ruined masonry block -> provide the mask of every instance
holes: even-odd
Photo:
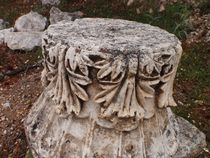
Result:
[[[159,28],[144,24],[124,20],[83,18],[74,21],[64,22],[49,26],[42,40],[43,45],[44,67],[42,74],[42,81],[45,88],[43,92],[32,108],[25,122],[26,135],[34,157],[45,158],[177,158],[192,157],[201,151],[206,144],[205,139],[205,135],[192,125],[185,120],[174,115],[170,109],[170,106],[177,106],[172,96],[173,90],[173,83],[178,65],[182,52],[181,44],[175,36]]]

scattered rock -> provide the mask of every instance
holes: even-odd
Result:
[[[56,5],[60,4],[60,0],[41,0],[43,6],[44,5]]]
[[[44,17],[36,12],[35,12],[32,11],[27,14],[20,17],[16,20],[14,28],[18,31],[20,32],[24,31],[22,32],[38,31],[42,31],[46,28],[47,24],[47,18]]]
[[[179,150],[177,150],[176,156],[173,158],[178,158],[182,157],[179,155],[183,155],[183,157],[187,157],[191,158],[193,157],[202,151],[205,146],[206,148],[206,136],[194,126],[186,120],[181,117],[177,117],[177,121],[179,126],[179,142],[180,142],[179,146]]]
[[[42,32],[10,32],[5,38],[5,43],[7,43],[7,45],[10,49],[15,50],[22,50],[29,51],[33,50],[36,46],[41,46],[41,40]]]
[[[162,4],[161,3],[159,10],[159,12],[161,12],[165,11],[165,6]]]
[[[133,4],[135,0],[128,0],[127,5],[128,6],[132,5]]]
[[[6,135],[7,134],[7,130],[4,130],[3,134]]]
[[[11,105],[9,101],[7,100],[6,102],[2,104],[3,108],[7,109],[5,108],[11,108]]]
[[[84,16],[84,15],[85,14],[80,11],[70,13],[66,12],[63,12],[59,9],[55,7],[52,7],[50,11],[50,24],[54,24],[58,22],[63,20],[72,21],[78,18],[80,18]]]
[[[4,75],[1,71],[0,74],[0,81],[4,79]]]
[[[194,103],[199,105],[203,105],[204,103],[204,101],[202,100],[195,100],[195,102]]]
[[[6,120],[5,116],[2,116],[0,119],[1,121],[5,121]]]
[[[6,29],[0,30],[0,44],[6,43],[5,42],[5,37],[9,32],[13,32],[14,30],[14,28],[8,28],[10,29]]]
[[[208,33],[206,35],[206,41],[209,42],[210,42],[210,31],[208,31]]]
[[[188,22],[188,27],[189,27],[191,31],[187,36],[187,37],[186,41],[188,45],[195,42],[206,42],[210,41],[210,14],[207,14],[201,15],[198,10],[197,12],[190,16],[187,22]]]
[[[0,19],[0,30],[1,30],[5,29],[8,24],[7,22],[6,22],[2,19]]]

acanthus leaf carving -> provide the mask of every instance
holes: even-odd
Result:
[[[89,58],[87,54],[87,56],[83,53],[81,56],[80,50],[72,47],[68,48],[68,47],[59,43],[58,44],[50,48],[47,56],[45,56],[45,60],[46,64],[45,63],[44,74],[41,76],[46,76],[46,80],[48,80],[48,86],[47,84],[48,93],[58,105],[57,108],[58,113],[64,113],[71,114],[73,111],[77,115],[80,113],[82,104],[80,103],[83,101],[87,101],[89,98],[87,93],[84,89],[84,86],[86,86],[92,82],[88,76],[89,72],[88,67],[93,65],[93,62]],[[81,72],[75,72],[79,70]]]
[[[45,82],[48,83],[49,95],[55,100],[58,105],[59,112],[65,111],[69,114],[73,112],[79,116],[82,106],[82,102],[89,100],[89,96],[84,88],[93,82],[89,77],[89,67],[95,67],[98,71],[96,76],[101,90],[94,98],[95,102],[101,104],[101,116],[104,118],[108,118],[114,116],[121,118],[127,118],[134,117],[138,119],[149,118],[153,116],[155,112],[155,105],[159,107],[174,106],[176,105],[173,99],[172,94],[173,82],[176,69],[175,65],[178,59],[176,55],[176,51],[172,49],[157,53],[149,52],[146,53],[142,52],[124,52],[104,50],[95,50],[95,51],[66,46],[60,43],[49,48],[49,50],[45,51],[45,68],[43,72],[44,76],[46,76]],[[91,55],[98,56],[100,60],[95,61],[90,58]]]
[[[111,117],[111,115],[113,115],[117,114],[118,117],[123,118],[135,117],[138,119],[140,119],[144,117],[144,110],[139,102],[137,98],[136,85],[136,76],[138,64],[137,54],[133,54],[131,58],[128,57],[124,54],[118,54],[117,56],[113,56],[110,58],[103,61],[100,61],[94,65],[99,69],[97,76],[100,85],[102,89],[102,91],[97,94],[95,98],[95,102],[102,104],[101,113],[102,117]],[[99,66],[97,65],[102,65],[103,66]]]
[[[121,118],[134,117],[138,119],[145,118],[149,118],[154,115],[155,109],[154,105],[157,105],[158,107],[175,106],[176,104],[172,96],[173,82],[176,69],[174,65],[178,59],[175,50],[171,49],[164,52],[156,53],[151,52],[146,54],[142,52],[126,53],[121,52],[115,53],[107,53],[107,59],[102,60],[97,62],[95,65],[99,70],[97,76],[100,86],[102,90],[96,96],[94,100],[102,105],[101,112],[102,117],[110,117],[116,115]]]
[[[173,87],[173,83],[177,66],[177,62],[179,59],[179,55],[177,55],[175,49],[171,49],[166,51],[158,53],[154,53],[151,58],[151,56],[147,56],[147,58],[148,62],[146,63],[141,60],[140,61],[141,64],[145,64],[145,65],[141,65],[139,70],[140,78],[141,78],[146,81],[145,84],[147,84],[149,88],[155,87],[155,102],[157,106],[161,108],[163,107],[172,106],[176,106],[176,104],[174,100],[172,95]],[[146,64],[153,65],[154,65],[153,74],[152,74],[147,71],[143,71],[141,67],[145,67]],[[145,56],[144,59],[145,61]],[[142,59],[144,58],[139,58]]]

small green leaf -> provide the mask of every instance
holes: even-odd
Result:
[[[13,156],[14,155],[10,154],[9,153],[8,158],[12,158]]]
[[[28,150],[26,153],[25,158],[33,158],[32,153]]]

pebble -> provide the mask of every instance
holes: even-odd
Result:
[[[2,116],[1,119],[1,121],[5,121],[6,120],[5,116]]]
[[[7,130],[4,130],[3,134],[6,135],[7,134]]]
[[[6,102],[2,104],[3,108],[10,108],[11,110],[11,103],[8,101],[6,101]]]
[[[178,104],[183,106],[184,104],[184,103],[178,100]]]
[[[204,103],[204,101],[202,100],[195,100],[195,103],[199,105],[203,105]]]

